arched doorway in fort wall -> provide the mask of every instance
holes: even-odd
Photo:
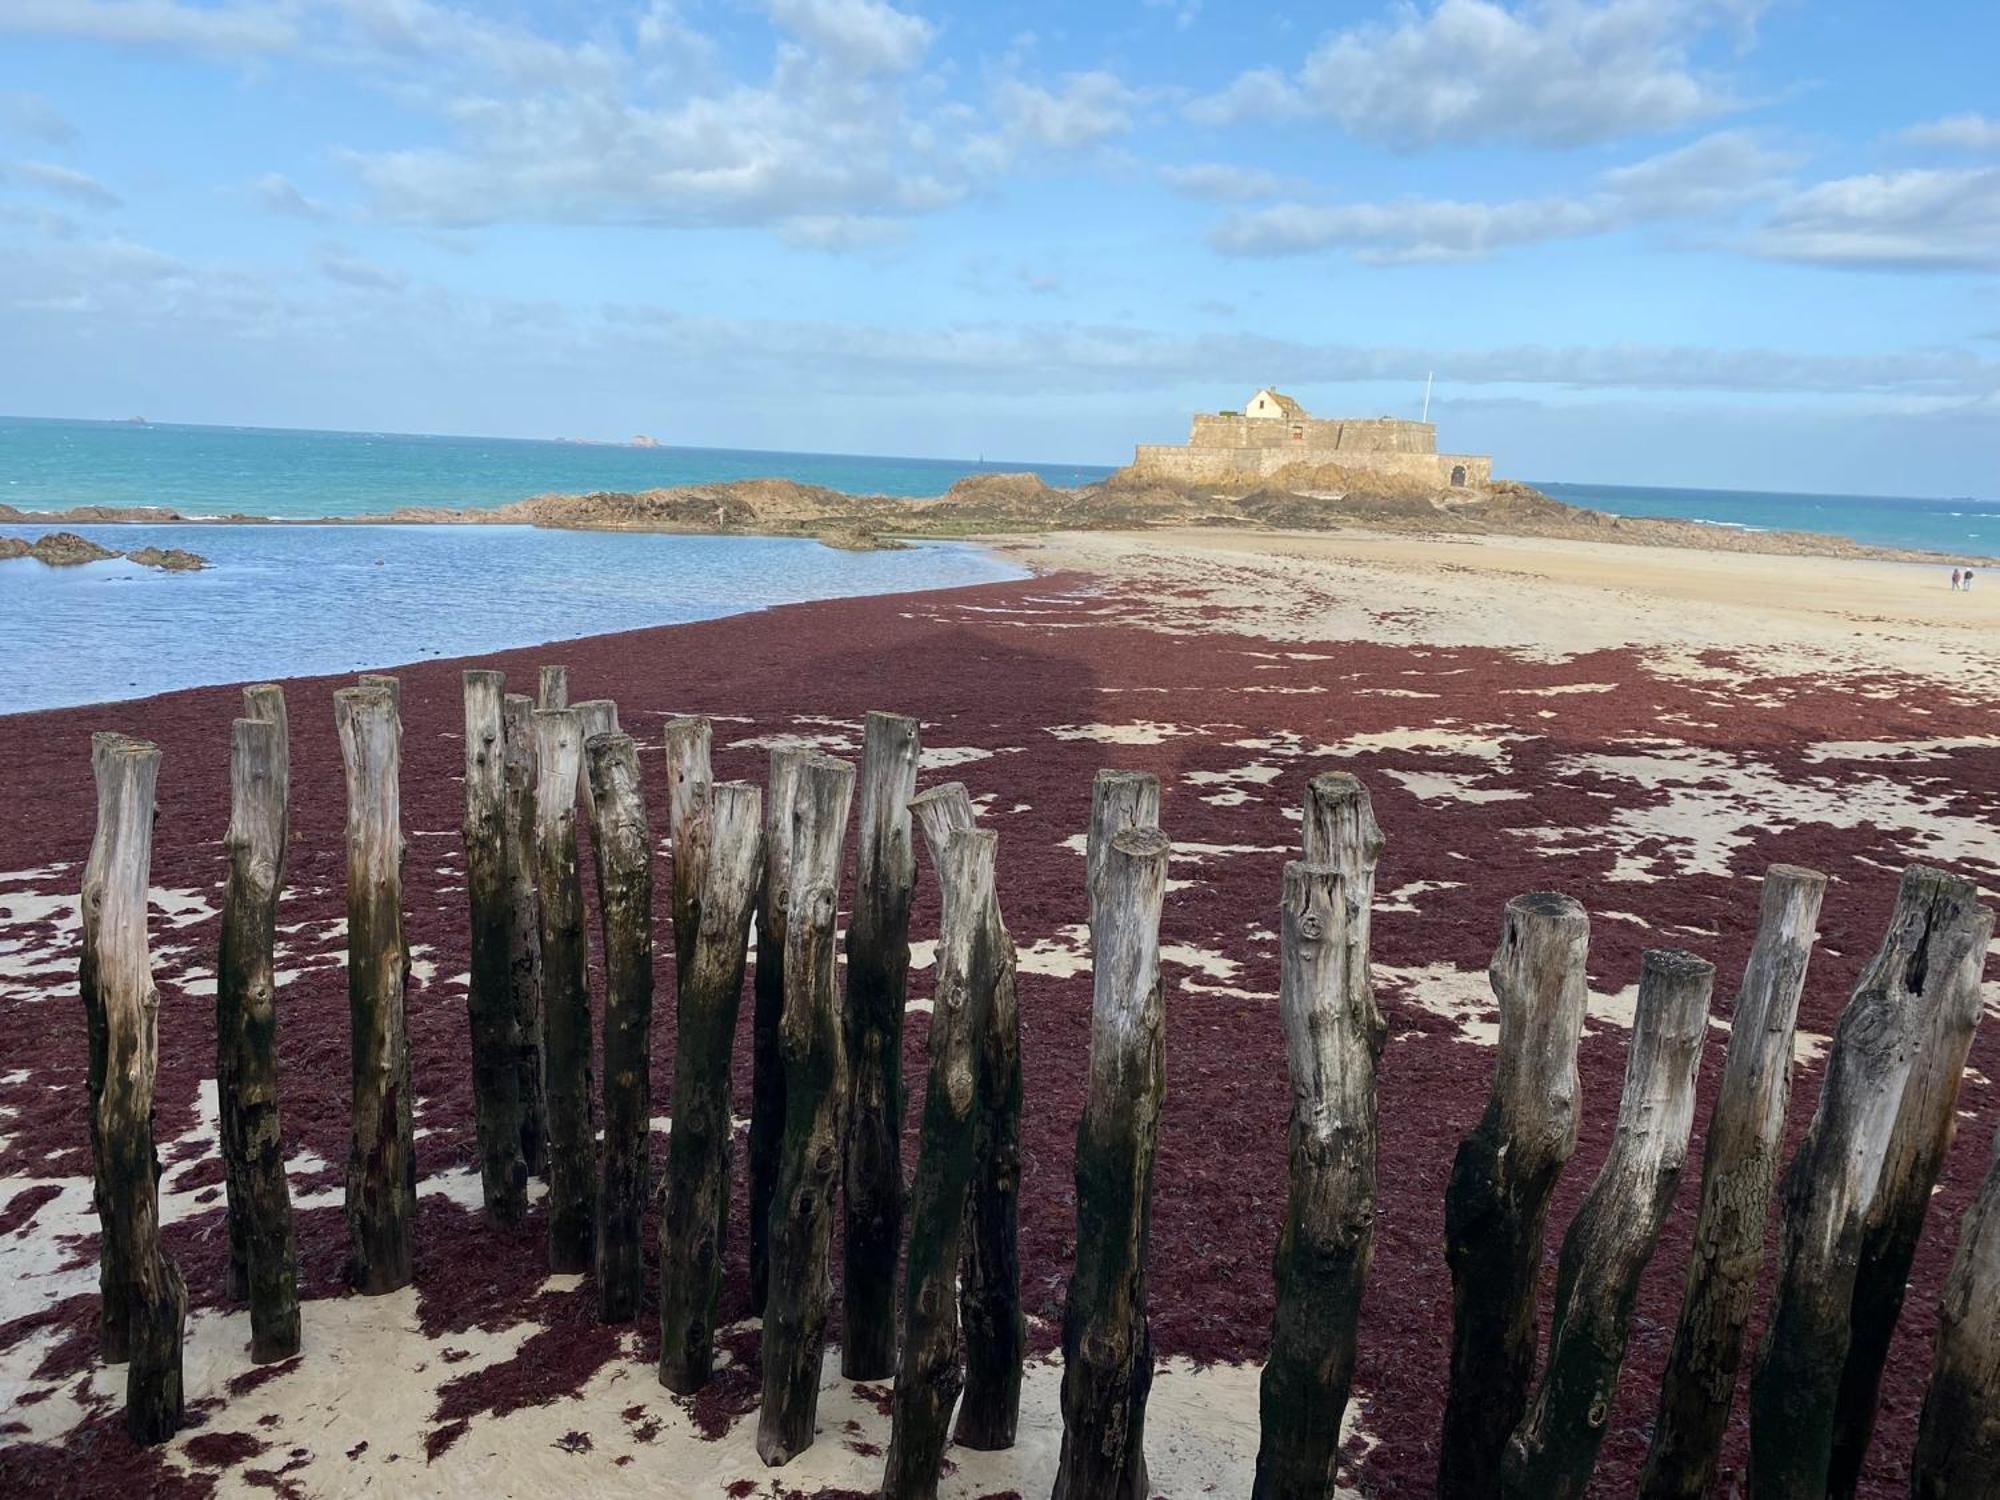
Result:
[[[1451,487],[1462,487],[1466,484],[1467,472],[1464,465],[1456,465],[1451,469],[1450,482]]]

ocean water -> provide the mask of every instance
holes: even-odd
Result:
[[[199,552],[216,565],[198,574],[169,574],[121,561],[53,569],[29,558],[0,562],[0,633],[8,663],[0,678],[0,714],[107,701],[208,684],[371,669],[431,657],[464,655],[627,629],[710,618],[788,602],[953,587],[1027,576],[1023,571],[975,546],[929,543],[906,550],[859,553],[833,550],[808,540],[555,531],[513,526],[115,526],[73,528],[113,550],[178,546]],[[39,536],[44,527],[0,526],[0,535]]]
[[[1755,531],[1805,531],[1843,536],[1871,545],[1917,549],[1975,558],[2000,557],[2000,500],[1935,499],[1722,490],[1694,490],[1537,481],[1535,487],[1567,503],[1629,516],[1689,519],[1728,528]]]
[[[540,494],[630,491],[752,478],[786,478],[849,492],[921,498],[939,494],[970,473],[1034,471],[1062,488],[1090,483],[1111,469],[981,459],[945,460],[675,447],[651,448],[518,439],[442,437],[0,417],[0,502],[21,509],[59,509],[82,505],[165,506],[189,515],[307,518],[383,514],[404,506],[490,507]]]

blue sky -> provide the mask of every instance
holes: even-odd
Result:
[[[653,434],[675,443],[1119,463],[1135,441],[1179,441],[1191,410],[1229,407],[1274,382],[1321,414],[1415,414],[1430,370],[1443,442],[1531,479],[2000,496],[2000,5],[1769,0],[1430,0],[1309,6],[1157,0],[969,5],[876,0],[489,0],[0,0],[0,412],[528,436]]]

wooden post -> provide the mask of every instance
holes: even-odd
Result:
[[[280,889],[289,852],[289,725],[287,705],[282,685],[273,683],[247,685],[243,690],[243,718],[274,724],[276,730],[271,773],[275,783],[288,791],[284,804],[279,810],[278,833],[278,870]]]
[[[581,725],[575,709],[539,711],[533,716],[537,758],[536,822],[537,878],[544,1007],[544,1075],[548,1133],[550,1266],[555,1272],[584,1272],[592,1268],[596,1199],[595,1141],[592,1118],[591,1031],[587,938],[579,863],[575,791],[582,759]]]
[[[1086,865],[1087,887],[1094,920],[1103,866],[1109,855],[1110,846],[1117,833],[1132,827],[1158,827],[1160,811],[1160,789],[1157,777],[1150,773],[1106,769],[1098,769],[1093,780],[1091,819],[1086,841]]]
[[[276,1013],[274,942],[285,855],[288,762],[282,720],[244,718],[234,723],[231,762],[232,807],[225,843],[229,859],[217,969],[218,1086],[231,1250],[243,1255],[244,1293],[250,1304],[252,1361],[263,1364],[292,1357],[300,1347],[296,1244],[282,1146],[275,1051]]]
[[[512,975],[514,914],[506,866],[506,761],[503,673],[468,669],[463,674],[465,718],[465,814],[463,831],[470,916],[468,1003],[475,1125],[479,1145],[484,1206],[498,1223],[516,1224],[525,1212],[526,1166],[523,1154],[518,1068],[520,1043]]]
[[[957,1285],[977,1129],[977,1056],[998,976],[987,915],[994,905],[994,862],[998,834],[969,828],[950,834],[939,875],[944,897],[929,1045],[929,1069],[913,1195],[909,1261],[902,1305],[901,1348],[895,1383],[891,1439],[882,1490],[885,1500],[934,1500],[954,1402],[961,1388]]]
[[[845,1058],[835,971],[835,927],[842,851],[855,778],[852,765],[815,753],[800,766],[792,809],[792,867],[786,883],[785,990],[779,1038],[784,1070],[786,1112],[778,1178],[771,1206],[769,1284],[763,1322],[763,1397],[757,1437],[758,1454],[767,1465],[780,1466],[812,1444],[830,1293],[829,1258],[845,1116]]]
[[[1275,1258],[1276,1303],[1271,1350],[1261,1380],[1261,1440],[1253,1496],[1260,1500],[1331,1500],[1336,1491],[1341,1421],[1349,1397],[1356,1357],[1358,1313],[1370,1263],[1376,1200],[1377,1112],[1372,1004],[1357,976],[1366,973],[1365,952],[1356,963],[1355,946],[1362,941],[1362,906],[1344,869],[1293,861],[1285,868],[1280,919],[1280,1007],[1294,1100],[1289,1129],[1290,1193],[1287,1214]]]
[[[357,678],[358,686],[380,688],[387,692],[399,717],[400,715],[400,679],[394,675],[373,673],[363,673]]]
[[[1559,1262],[1548,1361],[1528,1414],[1509,1442],[1503,1463],[1501,1493],[1505,1500],[1573,1500],[1586,1492],[1615,1398],[1637,1288],[1673,1200],[1692,1127],[1696,1077],[1706,1034],[1714,966],[1684,950],[1650,950],[1645,952],[1615,1139],[1610,1154],[1566,1233]]]
[[[671,909],[677,973],[692,962],[701,921],[700,903],[712,854],[713,823],[710,805],[713,782],[711,763],[712,725],[705,717],[680,717],[669,720],[663,733],[668,782],[668,831],[672,855]]]
[[[1546,1223],[1554,1188],[1576,1145],[1578,1122],[1577,1050],[1588,997],[1585,973],[1590,922],[1581,904],[1555,893],[1531,893],[1510,900],[1489,977],[1500,1015],[1495,1077],[1483,1117],[1458,1147],[1445,1201],[1446,1255],[1453,1279],[1453,1343],[1441,1445],[1438,1493],[1442,1500],[1487,1500],[1497,1493],[1505,1444],[1527,1408],[1538,1344],[1537,1298]]]
[[[1816,1113],[1784,1179],[1784,1222],[1775,1298],[1751,1385],[1750,1494],[1757,1500],[1821,1499],[1833,1491],[1840,1423],[1857,1419],[1842,1402],[1856,1350],[1869,1351],[1890,1289],[1865,1283],[1893,1272],[1885,1238],[1915,1232],[1898,1222],[1923,1167],[1918,1148],[1940,1105],[1948,1123],[1965,1046],[1979,1011],[1978,984],[1994,919],[1968,881],[1915,865],[1904,872],[1888,934],[1863,974],[1836,1029]],[[1921,1155],[1938,1145],[1933,1134]]]
[[[1768,870],[1763,885],[1760,925],[1735,1006],[1723,1079],[1706,1132],[1701,1203],[1678,1328],[1664,1376],[1640,1494],[1647,1500],[1699,1500],[1711,1492],[1734,1394],[1744,1329],[1754,1296],[1790,1096],[1796,1015],[1816,932],[1827,877],[1816,871],[1779,863]]]
[[[645,1285],[640,1226],[649,1198],[650,1056],[653,980],[651,844],[635,743],[626,734],[612,733],[592,736],[585,745],[592,788],[593,840],[599,878],[606,992],[603,1046],[604,1146],[597,1238],[597,1263],[601,1318],[608,1323],[637,1317]]]
[[[960,1446],[984,1452],[1012,1448],[1016,1435],[1027,1328],[1021,1302],[1018,1237],[1021,1161],[1020,1128],[1022,1085],[1015,946],[1004,925],[996,897],[987,909],[985,942],[993,952],[992,997],[977,1052],[978,1095],[973,1178],[959,1282],[960,1317],[965,1343],[966,1377],[953,1439]],[[935,867],[942,869],[950,834],[975,825],[971,798],[963,784],[952,781],[921,794],[910,802]]]
[[[538,698],[535,706],[542,711],[560,710],[569,707],[568,669],[566,665],[542,665],[538,673]]]
[[[897,1371],[896,1281],[904,1214],[901,1140],[903,1123],[902,1038],[909,962],[908,927],[916,873],[909,803],[915,793],[920,729],[915,719],[873,711],[867,714],[859,800],[856,888],[848,932],[844,1019],[849,1109],[843,1176],[844,1246],[842,1374],[853,1381],[886,1379]]]
[[[792,864],[792,810],[800,770],[811,752],[790,747],[771,750],[764,808],[764,864],[756,913],[756,962],[753,1013],[753,1080],[747,1163],[751,1310],[762,1313],[767,1299],[769,1264],[769,1221],[778,1176],[786,1113],[786,1092],[779,1036],[784,1004],[786,919]]]
[[[1977,1200],[1962,1220],[1958,1245],[1941,1299],[1932,1375],[1923,1404],[1912,1471],[1911,1500],[1953,1500],[1957,1497],[2000,1494],[2000,1406],[1993,1398],[2000,1385],[2000,1136],[1996,1136],[1992,1162]]]
[[[378,685],[339,689],[334,696],[347,783],[348,981],[352,1038],[352,1140],[346,1180],[346,1210],[350,1241],[349,1277],[354,1288],[370,1296],[397,1290],[412,1281],[415,1192],[411,1074],[405,1005],[408,965],[402,913],[403,840],[400,825],[400,720],[391,689]]]
[[[100,1222],[100,1299],[98,1329],[99,1357],[107,1364],[125,1363],[130,1357],[130,1301],[126,1290],[132,1281],[129,1254],[123,1238],[114,1232],[111,1166],[100,1128],[100,1113],[108,1063],[109,1036],[99,977],[100,909],[109,841],[121,814],[118,804],[128,772],[113,769],[123,763],[128,736],[100,731],[92,735],[92,767],[97,796],[97,815],[92,845],[85,864],[81,888],[79,989],[85,1012],[89,1052],[87,1082],[89,1135],[93,1167],[93,1205]]]
[[[536,806],[537,758],[533,721],[534,703],[525,695],[504,695],[505,778],[504,829],[509,935],[509,977],[516,1041],[516,1083],[521,1125],[521,1152],[525,1169],[538,1177],[547,1175],[546,1110],[543,1088],[542,963],[537,885]]]
[[[1064,1372],[1061,1396],[1064,1430],[1053,1500],[1148,1500],[1143,1424],[1152,1376],[1146,1260],[1159,1115],[1165,1092],[1163,1003],[1158,933],[1171,848],[1157,828],[1130,827],[1110,838],[1099,867],[1093,940],[1094,992],[1087,1096],[1076,1145],[1077,1251],[1063,1321]]]
[[[1308,784],[1301,830],[1305,864],[1330,866],[1342,875],[1355,926],[1346,952],[1357,968],[1346,980],[1348,992],[1357,996],[1371,1052],[1378,1060],[1387,1035],[1386,1022],[1374,1000],[1369,962],[1376,867],[1386,843],[1373,812],[1371,797],[1359,779],[1349,773],[1336,771],[1317,774]]]
[[[731,1135],[731,1060],[745,967],[750,919],[760,885],[763,852],[762,799],[758,789],[740,781],[713,785],[705,799],[700,846],[704,851],[702,886],[694,895],[695,927],[690,934],[677,929],[676,942],[687,944],[687,957],[677,962],[677,1037],[673,1121],[660,1223],[661,1383],[679,1394],[692,1394],[706,1384],[711,1372],[728,1209]]]
[[[579,718],[579,730],[584,747],[598,735],[619,733],[619,725],[616,704],[612,699],[588,700],[571,705]],[[587,758],[580,764],[578,791],[593,822],[596,816]]]
[[[183,1421],[182,1341],[187,1297],[182,1276],[161,1245],[152,1115],[157,1064],[158,991],[154,988],[147,938],[147,906],[159,752],[156,746],[121,736],[92,744],[105,821],[101,860],[83,894],[83,907],[92,911],[96,949],[95,983],[105,1022],[106,1064],[97,1106],[97,1126],[110,1212],[103,1225],[107,1244],[114,1243],[128,1279],[115,1291],[126,1301],[130,1342],[126,1406],[127,1431],[136,1443],[154,1444],[171,1437]]]

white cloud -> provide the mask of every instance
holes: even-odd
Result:
[[[903,73],[920,64],[934,37],[934,28],[921,17],[897,10],[879,0],[766,0],[771,15],[782,28],[857,72]]]
[[[45,96],[24,92],[0,92],[0,130],[56,146],[69,146],[78,139],[78,132],[72,123]]]
[[[84,173],[58,165],[31,161],[15,163],[12,172],[32,185],[86,207],[105,209],[120,207],[122,199],[96,179]]]
[[[270,172],[257,179],[251,190],[262,205],[272,213],[310,219],[323,219],[330,215],[325,206],[307,196],[282,173]]]
[[[197,5],[171,0],[9,0],[0,7],[0,32],[93,40],[120,45],[161,48],[227,56],[261,55],[287,51],[298,42],[297,3]]]
[[[1963,113],[1911,126],[1896,137],[1904,144],[1921,148],[1973,152],[2000,152],[2000,120],[1977,113]]]
[[[1226,163],[1207,162],[1178,166],[1164,166],[1159,169],[1160,180],[1172,191],[1187,197],[1222,202],[1244,202],[1275,197],[1285,191],[1285,181],[1270,171]]]
[[[1719,132],[1678,149],[1602,173],[1591,192],[1490,202],[1410,198],[1385,203],[1319,204],[1288,202],[1230,217],[1211,236],[1216,249],[1232,255],[1287,255],[1346,248],[1370,263],[1430,262],[1482,258],[1511,247],[1612,232],[1671,220],[1716,218],[1783,192],[1798,159],[1743,132]]]
[[[1018,140],[1058,150],[1074,150],[1096,145],[1130,132],[1133,111],[1142,97],[1109,71],[1094,70],[1066,75],[1055,90],[1013,78],[1003,82],[996,93],[997,110],[1008,132]]]
[[[1294,78],[1264,68],[1241,75],[1223,92],[1194,102],[1189,112],[1199,122],[1220,124],[1311,115],[1329,120],[1357,136],[1410,150],[1447,142],[1509,140],[1549,146],[1575,146],[1679,128],[1739,106],[1727,84],[1698,68],[1693,56],[1707,35],[1731,21],[1753,20],[1760,0],[1533,0],[1511,7],[1492,0],[1439,0],[1428,11],[1405,6],[1391,23],[1362,25],[1330,36],[1311,51]]]
[[[409,285],[409,278],[405,273],[373,263],[336,244],[320,246],[314,258],[323,276],[339,284],[367,291],[400,292]]]
[[[1753,252],[1773,259],[1855,269],[1922,271],[1971,271],[2000,269],[2000,167],[1910,170],[1854,176],[1817,184],[1783,200],[1749,244]]]

